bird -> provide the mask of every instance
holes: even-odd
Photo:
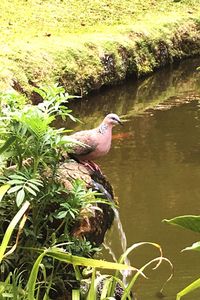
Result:
[[[96,159],[107,154],[111,148],[112,134],[112,130],[114,126],[119,124],[123,125],[118,115],[113,113],[111,113],[106,116],[98,127],[88,130],[83,130],[75,133],[69,136],[73,144],[74,141],[74,145],[69,155],[70,157],[75,159],[84,164],[84,162],[89,163],[90,166],[94,167],[95,164],[91,161]]]

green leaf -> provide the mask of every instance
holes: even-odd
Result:
[[[24,181],[27,180],[24,176],[15,174],[14,175],[10,175],[9,178],[13,179],[22,180]]]
[[[25,184],[29,186],[33,189],[34,189],[39,192],[40,191],[38,187],[34,184],[28,181],[28,182]]]
[[[2,261],[4,254],[6,250],[8,244],[13,231],[19,221],[27,210],[30,204],[27,200],[20,209],[12,220],[9,224],[4,235],[0,248],[0,262]]]
[[[5,194],[10,187],[10,184],[4,184],[4,185],[0,187],[0,203],[2,199]]]
[[[169,224],[176,225],[183,228],[192,230],[192,231],[196,232],[200,232],[200,216],[190,215],[183,215],[185,216],[180,216],[170,219],[171,220],[164,219],[163,222],[165,222]]]
[[[92,259],[83,257],[75,256],[69,253],[65,252],[61,249],[57,248],[50,248],[46,253],[46,255],[56,259],[63,262],[70,263],[76,266],[77,265],[84,266],[88,266],[96,268],[112,269],[119,270],[134,270],[134,268],[130,266],[123,264],[110,262],[102,260]]]
[[[87,300],[96,300],[96,296],[95,281],[96,274],[96,270],[94,267],[92,274],[92,278],[89,291],[87,296]]]
[[[81,299],[80,296],[80,290],[76,289],[77,290],[73,289],[72,292],[72,300],[80,300]]]
[[[43,184],[41,180],[37,179],[31,179],[28,181],[39,186],[43,186]]]
[[[14,193],[15,192],[21,189],[23,187],[21,185],[17,185],[9,189],[8,194]]]
[[[200,288],[200,278],[196,280],[189,285],[177,294],[176,300],[179,300],[184,296],[198,288]]]
[[[25,184],[25,182],[26,178],[24,181],[15,179],[11,180],[10,179],[7,183],[11,185],[21,185]]]
[[[36,196],[36,192],[31,188],[29,186],[25,185],[24,188],[25,190],[34,196]]]
[[[200,251],[200,242],[196,242],[192,244],[192,246],[184,248],[182,251],[182,252],[185,251],[191,250]]]
[[[10,185],[11,184],[5,184],[1,186],[0,189],[0,203],[3,197],[7,191],[8,189],[9,191]]]
[[[17,193],[16,202],[16,203],[18,207],[22,204],[25,197],[25,193],[23,189],[22,189]]]
[[[5,151],[10,147],[10,145],[14,143],[16,139],[16,136],[11,136],[4,144],[0,149],[0,154],[1,154]]]
[[[27,285],[28,295],[28,300],[35,300],[34,294],[35,294],[36,287],[36,283],[38,272],[40,265],[41,262],[46,253],[47,250],[45,250],[42,254],[41,253],[35,262],[31,271]]]
[[[56,216],[57,219],[62,219],[66,217],[67,213],[67,211],[63,211],[59,212]]]

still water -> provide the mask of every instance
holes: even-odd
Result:
[[[174,266],[174,277],[166,286],[164,290],[165,299],[170,300],[175,299],[175,294],[200,276],[200,253],[194,252],[179,252],[184,248],[200,240],[200,235],[163,223],[162,220],[185,214],[200,214],[200,73],[195,70],[200,64],[200,59],[186,60],[178,65],[164,69],[145,79],[136,82],[130,79],[126,84],[102,91],[100,94],[91,96],[84,101],[77,102],[72,106],[74,115],[78,117],[83,123],[72,128],[76,130],[92,128],[97,125],[107,113],[112,112],[116,113],[123,117],[126,121],[123,128],[119,127],[114,128],[114,137],[111,151],[99,161],[102,171],[106,174],[113,186],[119,202],[119,211],[122,224],[127,240],[128,246],[141,241],[152,241],[160,244],[166,257],[170,259]],[[135,287],[137,299],[142,300],[159,299],[157,294],[170,273],[170,269],[166,262],[156,270],[148,269],[146,273],[150,279],[140,278]],[[143,246],[135,251],[130,257],[131,264],[138,268],[158,254],[157,250],[150,246]],[[118,257],[122,251],[119,236],[114,225],[107,238],[111,243],[114,254]],[[200,289],[183,298],[195,300],[200,299]],[[111,260],[109,253],[105,251],[104,258]]]

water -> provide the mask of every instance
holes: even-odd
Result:
[[[186,60],[179,65],[162,70],[151,76],[135,83],[130,79],[126,84],[102,91],[101,94],[91,96],[88,100],[77,103],[73,107],[74,115],[78,116],[85,124],[76,125],[74,129],[92,128],[100,122],[103,116],[109,112],[114,112],[127,119],[124,128],[114,127],[114,138],[111,151],[99,161],[102,170],[106,174],[113,186],[120,205],[119,211],[128,246],[141,241],[151,241],[160,244],[166,257],[170,259],[174,266],[174,277],[164,289],[165,299],[170,300],[175,299],[175,294],[200,276],[200,253],[194,252],[179,252],[185,247],[200,239],[200,235],[162,223],[163,219],[185,214],[200,214],[200,85],[200,76],[196,69],[200,64],[200,59]],[[135,287],[135,291],[139,300],[151,300],[159,299],[157,294],[170,273],[170,267],[164,262],[157,270],[148,269],[147,273],[149,280],[140,278]],[[129,257],[132,265],[138,268],[157,255],[158,251],[151,246],[147,245],[138,249]],[[112,229],[108,237],[116,257],[120,256],[122,249],[121,244],[117,238],[115,233]],[[183,299],[200,300],[200,289]],[[105,250],[105,258],[111,260],[111,255]]]

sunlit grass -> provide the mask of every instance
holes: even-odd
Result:
[[[61,72],[70,71],[72,74],[79,73],[81,78],[93,76],[98,82],[98,70],[101,66],[94,59],[95,53],[94,49],[96,46],[96,57],[104,47],[104,41],[116,41],[124,45],[130,32],[143,33],[146,35],[151,34],[155,35],[155,40],[159,34],[159,30],[169,33],[176,24],[186,20],[194,19],[198,19],[200,15],[200,9],[199,0],[183,0],[179,1],[167,0],[94,0],[37,0],[33,1],[29,0],[0,0],[0,26],[1,30],[0,41],[1,46],[0,57],[0,88],[4,89],[9,87],[14,79],[21,84],[26,91],[30,88],[30,82],[34,82],[34,84],[47,83],[51,83],[57,81],[58,74],[62,76]],[[73,49],[73,56],[76,51],[80,62],[90,60],[90,64],[79,69],[76,60],[72,59],[69,49]],[[93,57],[88,56],[88,51],[92,52]],[[89,42],[92,47],[87,47]],[[82,93],[79,90],[74,92]]]
[[[34,1],[16,0],[2,0],[0,4],[1,26],[1,31],[4,35],[8,35],[12,37],[16,36],[31,37],[47,36],[51,34],[56,36],[71,33],[80,33],[102,31],[108,26],[125,25],[139,21],[144,21],[150,16],[160,17],[163,15],[172,14],[182,16],[186,16],[198,12],[198,0],[181,1],[177,2],[170,0],[148,0],[144,1],[138,0],[111,0],[113,1],[105,0],[81,0],[49,0],[44,1],[38,0]]]

